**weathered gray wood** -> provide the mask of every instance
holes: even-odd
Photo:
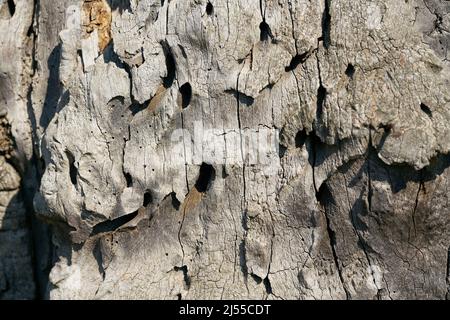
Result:
[[[251,298],[256,299],[445,299],[449,289],[449,249],[450,245],[448,196],[450,136],[449,55],[450,5],[444,0],[359,0],[267,1],[229,0],[70,0],[4,0],[0,2],[0,114],[8,130],[2,130],[0,201],[3,207],[13,206],[8,219],[0,209],[0,234],[3,238],[0,253],[0,297],[68,299],[207,299]],[[8,266],[16,260],[3,252],[20,247],[24,278],[16,278]],[[24,207],[33,208],[26,223],[9,223],[26,216]],[[12,235],[20,231],[33,241],[18,240]],[[51,246],[45,227],[51,226]]]

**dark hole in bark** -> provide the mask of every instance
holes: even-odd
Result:
[[[187,59],[187,55],[185,50],[183,46],[179,44],[178,45],[178,46],[184,59]]]
[[[239,102],[245,105],[250,106],[254,103],[254,98],[245,94],[244,94],[240,92],[237,93],[239,101]]]
[[[212,15],[214,11],[214,8],[212,4],[210,3],[212,2],[208,2],[206,7],[206,11],[207,15]]]
[[[298,131],[295,137],[295,144],[296,148],[301,148],[305,143],[308,136],[305,130],[300,130],[302,131]]]
[[[107,106],[111,107],[112,108],[118,108],[125,104],[125,98],[122,96],[118,96],[114,97],[108,101]]]
[[[246,252],[245,241],[243,240],[242,239],[239,245],[239,262],[240,268],[244,276],[244,278],[247,278],[248,276],[248,272]],[[243,223],[243,227],[246,223],[244,221],[242,221]],[[243,216],[243,220],[246,219]],[[244,226],[244,230],[248,230],[245,228]]]
[[[319,119],[321,116],[323,112],[324,103],[327,95],[327,92],[326,88],[321,85],[320,85],[318,89],[317,98],[317,118]]]
[[[270,38],[268,37],[272,38],[272,33],[269,25],[264,21],[262,21],[259,26],[260,30],[260,41],[266,41]]]
[[[286,153],[287,149],[287,147],[281,144],[279,144],[279,150],[278,148],[279,157],[280,159],[284,157]]]
[[[174,208],[174,209],[178,211],[180,207],[181,204],[179,200],[177,199],[176,194],[177,193],[173,192],[171,194],[172,205]]]
[[[392,129],[393,129],[393,125],[391,124],[381,124],[377,127],[384,130],[383,131],[387,134],[391,133]]]
[[[288,72],[293,70],[297,68],[298,66],[299,65],[305,62],[309,55],[309,52],[306,52],[302,54],[297,54],[297,55],[293,57],[289,65],[290,66],[285,67],[285,71]]]
[[[203,192],[203,193],[207,191],[215,177],[215,170],[213,166],[205,163],[202,163],[200,170],[199,177],[195,185],[195,187],[199,192]]]
[[[330,0],[325,0],[325,8],[322,17],[322,35],[321,40],[323,40],[323,44],[326,49],[328,49],[330,45],[331,39],[330,40],[331,20],[330,10],[329,8],[330,4]]]
[[[324,207],[332,201],[332,196],[331,192],[328,187],[326,183],[323,183],[319,188],[319,189],[316,193],[316,198],[319,203]]]
[[[131,213],[112,220],[108,220],[95,225],[92,231],[92,235],[97,235],[95,234],[110,232],[114,231],[118,229],[122,226],[136,218],[138,214],[138,211]]]
[[[27,31],[27,37],[29,37],[29,38],[33,35],[34,29],[33,27],[35,26],[32,24],[31,24]],[[36,70],[34,64],[33,66],[33,70]],[[37,65],[37,61],[33,61],[33,65],[35,62]]]
[[[151,193],[148,191],[144,193],[143,207],[147,207],[146,208],[153,202],[153,198]]]
[[[117,9],[118,9],[120,13],[121,13],[127,10],[130,12],[132,12],[130,4],[130,0],[108,0],[108,2],[110,6],[113,11]]]
[[[222,167],[222,178],[224,179],[228,177],[229,175],[227,172],[226,167],[224,164]]]
[[[15,14],[16,6],[13,0],[8,0],[7,3],[10,16],[11,18]]]
[[[100,240],[98,240],[95,245],[92,252],[96,260],[98,268],[99,273],[102,275],[103,281],[105,278],[105,270],[103,266],[103,258],[101,248]]]
[[[252,279],[257,283],[255,284],[259,284],[264,280],[262,279],[258,276],[254,274],[252,274],[250,275]]]
[[[181,95],[181,105],[183,109],[189,106],[192,96],[192,88],[190,84],[190,83],[187,82],[181,86],[179,90]]]
[[[317,153],[319,149],[324,147],[324,145],[320,138],[316,133],[317,132],[313,131],[309,133],[308,138],[310,143],[309,144],[309,152],[308,161],[309,163],[313,168],[322,163],[323,163],[324,159],[320,159],[317,157]]]
[[[428,117],[432,118],[432,112],[430,108],[426,105],[423,103],[421,103],[420,107],[423,113],[424,112]]]
[[[265,285],[266,292],[267,294],[271,294],[273,293],[272,288],[270,281],[268,277],[266,277],[263,281],[264,287]]]
[[[136,101],[135,101],[131,104],[129,108],[132,113],[133,117],[134,116],[140,112],[146,109],[149,105],[151,101],[151,99],[147,100],[145,102],[141,104]]]
[[[251,106],[254,102],[254,98],[243,93],[239,91],[232,89],[228,89],[224,92],[231,94],[237,99],[238,99],[239,103],[243,104],[247,106]]]
[[[166,68],[167,70],[167,75],[163,80],[163,84],[165,88],[170,88],[172,85],[174,81],[176,73],[176,62],[171,49],[168,43],[164,41],[161,43],[165,57]]]
[[[126,180],[127,186],[128,188],[132,187],[133,182],[132,179],[131,175],[128,173],[124,173],[124,176]]]
[[[184,280],[186,287],[186,289],[189,289],[191,284],[191,280],[189,275],[188,272],[188,267],[184,265],[185,266],[179,267],[174,267],[174,271],[180,272],[179,271],[183,273]]]
[[[38,163],[38,167],[39,171],[43,173],[45,171],[46,165],[45,160],[43,158],[39,158]]]
[[[66,153],[69,163],[69,173],[71,182],[75,187],[77,184],[77,180],[78,170],[75,165],[75,160],[73,154],[68,151],[66,151]]]
[[[347,68],[345,72],[345,73],[348,77],[352,78],[355,72],[355,69],[353,65],[352,64],[348,64]]]

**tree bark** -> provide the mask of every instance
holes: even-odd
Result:
[[[0,0],[0,298],[12,299],[446,299],[450,289],[450,84],[449,42],[450,4],[443,0],[311,0],[83,0]]]

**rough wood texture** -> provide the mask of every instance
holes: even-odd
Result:
[[[449,60],[450,4],[443,0],[282,0],[84,0],[0,0],[0,244],[0,298],[103,299],[446,299],[450,288],[450,194],[450,67]]]

